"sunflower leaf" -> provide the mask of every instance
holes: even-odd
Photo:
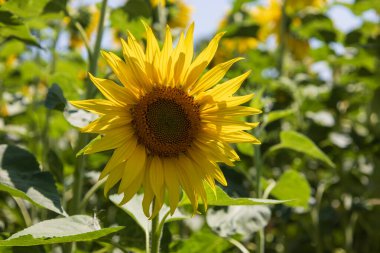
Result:
[[[286,205],[294,207],[302,207],[307,208],[308,204],[311,194],[311,189],[309,184],[304,175],[296,171],[292,170],[289,170],[283,173],[277,182],[275,187],[271,190],[271,195],[280,200],[287,199],[293,199],[295,200],[284,203]]]
[[[31,202],[32,203],[37,206],[43,207],[62,215],[67,216],[66,212],[63,209],[60,202],[60,197],[56,188],[54,180],[50,172],[41,172],[38,163],[33,155],[27,151],[16,146],[8,145],[0,145],[0,191],[5,191],[16,197],[20,197]]]
[[[319,160],[325,163],[330,167],[335,168],[335,165],[325,153],[319,149],[319,147],[311,140],[306,136],[297,132],[293,131],[281,131],[280,137],[281,143],[271,147],[268,153],[270,153],[280,149],[289,149],[303,153],[311,157]]]
[[[205,188],[207,196],[208,201],[207,202],[209,206],[234,206],[243,205],[261,205],[278,204],[286,202],[286,200],[261,199],[255,198],[232,198],[225,193],[220,187],[216,186],[215,194],[214,191],[206,184],[205,183]],[[185,196],[184,197],[179,205],[179,206],[183,206],[190,205],[191,203],[189,199]],[[199,203],[202,203],[201,199]]]
[[[96,239],[118,231],[125,227],[120,226],[101,229],[96,218],[94,217],[83,215],[76,215],[68,217],[48,220],[42,221],[14,234],[7,239],[0,241],[0,246],[28,246],[48,244],[73,242],[78,241],[88,241]]]

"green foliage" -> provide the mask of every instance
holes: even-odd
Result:
[[[206,184],[209,209],[205,213],[201,200],[199,214],[192,215],[190,201],[184,195],[174,216],[169,216],[166,204],[159,214],[161,225],[165,221],[160,252],[257,252],[264,246],[267,253],[335,252],[364,253],[380,252],[379,238],[380,154],[380,57],[379,2],[374,0],[328,1],[328,5],[312,6],[316,1],[286,1],[309,4],[290,12],[286,9],[266,10],[262,17],[253,15],[256,5],[267,7],[266,1],[233,0],[220,27],[225,33],[211,66],[238,56],[246,58],[231,68],[225,79],[236,77],[250,69],[252,73],[239,91],[239,95],[256,94],[249,106],[261,109],[264,113],[246,120],[261,123],[254,133],[262,143],[259,147],[243,142],[234,146],[240,157],[233,170],[220,164],[228,183],[227,187],[212,189]],[[114,194],[107,198],[103,194],[99,174],[111,156],[111,151],[86,157],[82,154],[88,138],[99,140],[94,136],[82,135],[76,130],[94,120],[94,115],[73,107],[65,101],[85,98],[90,83],[87,76],[88,68],[93,65],[100,6],[85,1],[80,7],[68,0],[0,0],[0,237],[0,252],[70,252],[70,242],[77,242],[71,253],[92,252],[145,252],[149,220],[143,214],[141,206],[143,191],[122,207],[117,205],[123,196]],[[109,5],[106,9],[106,25],[101,48],[122,56],[119,37],[126,39],[128,29],[144,47],[147,39],[142,21],[152,26],[158,38],[165,19],[172,21],[182,11],[176,0],[161,8],[152,8],[150,1],[130,0],[119,6]],[[356,27],[346,32],[337,28],[333,8],[354,14],[359,21]],[[96,63],[98,77],[118,80],[101,57]],[[173,31],[173,42],[177,42],[182,28],[177,26]],[[206,43],[199,41],[195,48],[199,52]],[[77,172],[78,163],[86,169],[82,175]],[[82,185],[80,192],[74,183],[79,177]],[[80,34],[90,42],[88,51]],[[73,199],[80,197],[80,206],[75,206]],[[204,25],[195,22],[195,30]],[[108,236],[119,231],[115,237]],[[352,20],[345,20],[348,26]]]
[[[275,187],[271,190],[271,195],[280,200],[291,200],[284,203],[286,205],[296,207],[303,207],[307,209],[309,205],[309,200],[311,196],[311,189],[305,177],[300,173],[293,170],[289,170],[284,172],[276,183]]]
[[[124,228],[120,226],[101,229],[96,218],[83,215],[70,216],[70,217],[47,220],[41,222],[34,225],[14,234],[6,240],[0,241],[0,246],[28,246],[48,244],[62,243],[94,240],[112,233],[114,233]]]
[[[293,131],[282,131],[280,137],[281,139],[281,143],[274,146],[273,145],[269,152],[273,152],[279,149],[291,149],[305,154],[316,159],[318,159],[324,162],[331,167],[334,168],[335,166],[328,156],[321,151],[311,140],[304,135]]]
[[[28,152],[15,146],[4,145],[0,145],[0,190],[9,192],[11,195],[23,198],[38,206],[43,207],[62,215],[67,215],[63,209],[60,202],[60,198],[54,183],[52,175],[48,172],[42,172],[34,156]]]

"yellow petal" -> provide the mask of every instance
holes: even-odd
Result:
[[[225,141],[231,143],[242,143],[247,142],[255,144],[261,144],[261,143],[258,139],[251,135],[247,133],[242,131],[237,131],[239,132],[232,132],[221,135],[221,138]]]
[[[111,172],[106,181],[104,191],[104,195],[106,196],[110,189],[120,181],[122,177],[123,171],[124,163],[120,163],[122,164],[117,165],[113,171]]]
[[[122,127],[127,125],[132,121],[132,117],[130,116],[125,115],[121,116],[117,116],[110,114],[112,115],[104,115],[92,122],[88,125],[85,127],[81,128],[82,133],[83,132],[92,133],[96,133],[100,134],[101,133],[105,133],[109,131],[111,131],[116,128]]]
[[[130,99],[130,97],[125,88],[121,87],[111,80],[98,78],[95,77],[89,73],[90,79],[99,90],[107,99],[111,101],[115,104],[121,106],[125,106],[128,104],[134,104],[134,101]]]
[[[157,156],[154,156],[150,165],[149,172],[150,177],[150,181],[152,184],[152,188],[155,194],[157,195],[160,193],[164,186],[164,171],[161,159]]]
[[[178,177],[177,172],[178,168],[171,158],[167,158],[169,159],[164,159],[165,183],[166,186],[168,190],[169,199],[170,213],[173,214],[178,204],[180,195],[180,190],[179,186],[180,186]]]
[[[107,175],[114,169],[115,169],[117,165],[124,162],[129,159],[134,152],[135,149],[137,145],[137,140],[133,135],[126,143],[115,150],[111,158],[103,170],[100,175],[99,180],[103,178]],[[125,165],[123,168],[124,169]]]
[[[87,100],[75,101],[70,101],[68,102],[78,108],[82,109],[98,114],[108,114],[113,113],[117,114],[124,111],[125,107],[124,106],[120,106],[116,104],[111,101],[102,99],[91,99]]]
[[[84,150],[84,154],[90,154],[104,151],[117,148],[124,144],[133,134],[133,132],[129,132],[124,128],[117,128],[119,129],[114,129],[114,131],[108,133],[98,140],[93,143],[90,143]]]
[[[123,177],[118,190],[118,193],[126,192],[128,187],[132,184],[132,182],[138,178],[139,178],[140,174],[144,173],[145,169],[146,155],[145,147],[141,145],[138,145],[134,151],[132,155],[127,161],[125,166],[124,171]]]
[[[240,87],[243,82],[249,75],[251,71],[249,71],[237,77],[225,82],[222,84],[218,85],[202,94],[202,97],[208,97],[208,96],[212,97],[214,101],[218,101],[225,100],[229,97],[233,95]]]
[[[236,58],[229,61],[222,63],[219,64],[214,67],[200,78],[193,86],[190,90],[189,95],[192,96],[198,93],[206,90],[212,87],[218,83],[225,75],[232,65],[238,61],[243,59],[245,58]]]
[[[222,32],[223,33],[218,33],[211,41],[207,47],[202,51],[190,66],[185,78],[185,80],[183,80],[184,88],[186,90],[190,88],[197,80],[204,70],[208,65],[214,56],[218,46],[218,44],[220,40],[224,33]]]

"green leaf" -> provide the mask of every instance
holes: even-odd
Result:
[[[230,206],[226,209],[217,209],[219,210],[210,209],[207,213],[206,219],[207,223],[214,232],[223,237],[229,237],[238,234],[244,237],[244,241],[252,237],[254,233],[265,227],[268,223],[272,214],[270,210],[267,206],[263,206]]]
[[[49,0],[13,0],[11,1],[6,1],[3,5],[2,3],[1,9],[9,11],[18,16],[23,18],[27,18],[39,16],[43,10],[48,1]]]
[[[6,145],[0,145],[0,190],[8,192],[13,196],[25,199],[38,206],[43,207],[62,215],[67,216],[66,212],[63,209],[60,202],[60,197],[56,188],[52,175],[48,172],[42,172],[39,167],[38,163],[33,155],[27,151],[16,146]]]
[[[205,184],[205,188],[207,196],[208,201],[208,205],[213,206],[220,206],[243,205],[259,205],[278,204],[286,202],[287,201],[277,200],[268,199],[246,198],[232,198],[227,195],[220,187],[216,186],[216,188],[215,195],[213,191],[207,184]],[[179,206],[190,205],[190,200],[185,196],[179,205]],[[199,203],[202,203],[201,199]]]
[[[289,170],[282,174],[275,186],[271,191],[271,195],[280,200],[287,200],[291,199],[293,201],[285,202],[284,204],[289,206],[296,207],[301,207],[308,208],[308,202],[310,198],[311,194],[311,189],[309,184],[303,174],[293,170]]]
[[[254,149],[251,143],[238,143],[237,146],[238,151],[243,154],[249,156],[251,156],[251,158],[254,154]]]
[[[279,110],[273,111],[267,114],[264,120],[264,124],[267,125],[275,121],[279,120],[283,118],[285,118],[294,114],[294,110],[292,109],[288,109],[284,110]]]
[[[203,229],[196,232],[191,235],[188,239],[182,240],[176,245],[170,249],[170,252],[183,253],[200,253],[198,252],[207,253],[214,253],[231,252],[227,250],[231,245],[227,240],[223,238],[218,236],[208,229]]]
[[[144,231],[148,229],[151,230],[148,226],[150,223],[149,219],[145,215],[143,211],[142,206],[143,194],[137,194],[127,203],[121,206],[119,204],[123,198],[123,194],[115,194],[108,197],[113,203],[131,216],[136,222]],[[190,217],[183,214],[177,209],[173,215],[168,215],[166,219],[165,218],[165,223],[173,221],[185,219]],[[165,203],[159,212],[160,224],[163,218],[169,213],[170,209]]]
[[[63,92],[59,85],[55,83],[53,83],[53,84],[48,90],[47,96],[45,102],[45,106],[49,109],[53,110],[64,111],[64,109],[67,103],[67,101],[63,94]]]
[[[282,141],[278,144],[270,148],[269,153],[281,149],[289,149],[303,153],[311,157],[319,160],[325,163],[331,167],[335,169],[335,165],[325,153],[318,148],[315,143],[306,136],[297,132],[293,131],[282,131],[280,135],[280,140]]]
[[[93,217],[84,215],[76,215],[69,217],[47,220],[40,222],[12,235],[12,236],[5,240],[0,241],[0,246],[28,246],[48,244],[84,241],[91,241],[123,229],[124,227],[120,226],[101,229],[97,219]]]

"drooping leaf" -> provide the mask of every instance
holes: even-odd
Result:
[[[209,206],[222,206],[245,205],[261,205],[278,204],[286,202],[285,200],[260,199],[256,198],[232,198],[225,193],[220,187],[216,186],[216,188],[215,195],[213,191],[207,184],[205,184],[205,188],[207,196],[208,202],[207,202]],[[185,196],[179,205],[179,206],[190,205],[190,200]],[[199,203],[202,203],[201,199]]]
[[[297,132],[293,131],[282,131],[280,135],[280,143],[270,148],[269,153],[281,149],[289,149],[297,151],[305,154],[311,157],[319,160],[334,168],[336,166],[325,153],[319,149],[319,147],[311,140],[306,136]]]
[[[274,188],[272,189],[271,194],[276,198],[282,200],[293,200],[283,204],[290,206],[295,207],[302,207],[307,208],[308,204],[311,194],[311,189],[309,184],[304,175],[299,172],[292,170],[288,170],[281,175]]]
[[[229,237],[237,234],[242,235],[244,239],[248,239],[253,236],[253,232],[254,233],[265,227],[268,223],[271,216],[271,210],[266,206],[230,206],[226,209],[221,209],[217,210],[211,209],[207,212],[206,220],[211,229],[215,232],[220,236],[225,237]]]
[[[47,220],[40,222],[12,235],[8,239],[0,241],[0,246],[26,246],[72,242],[94,240],[107,235],[118,231],[125,228],[121,226],[106,228],[101,228],[96,218],[84,215],[76,215],[73,216],[62,218]]]
[[[27,151],[16,146],[6,145],[0,145],[0,190],[5,191],[16,197],[20,197],[29,201],[35,205],[46,208],[59,214],[67,216],[66,212],[63,209],[60,202],[60,197],[56,188],[52,175],[48,172],[42,172],[39,167],[38,163],[33,155]]]
[[[145,215],[143,211],[142,206],[143,195],[136,194],[129,202],[121,206],[118,205],[121,201],[123,197],[123,194],[114,194],[109,197],[112,202],[130,215],[143,230],[151,230],[150,226],[151,222]],[[177,209],[172,216],[169,214],[165,220],[165,222],[169,222],[189,218],[189,216],[183,214]],[[162,218],[166,216],[169,212],[170,209],[165,203],[159,213],[160,223],[162,220]]]
[[[53,110],[64,111],[64,109],[67,103],[67,101],[63,94],[63,92],[59,85],[55,83],[53,83],[51,87],[48,90],[47,96],[45,102],[45,106],[49,109]]]

